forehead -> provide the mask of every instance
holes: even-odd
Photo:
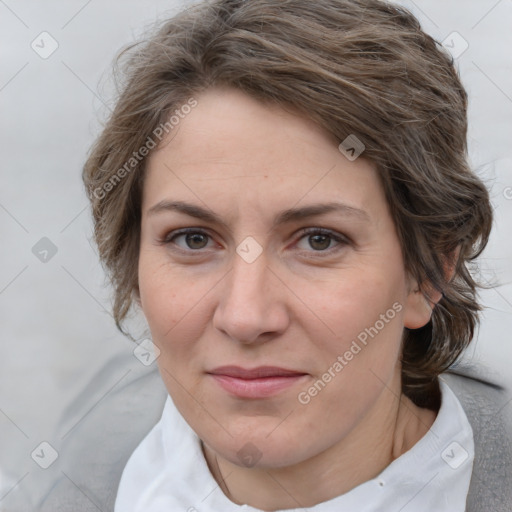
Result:
[[[263,103],[239,90],[226,87],[214,87],[206,90],[197,97],[197,106],[187,114],[182,117],[163,142],[164,145],[172,142],[178,162],[183,152],[187,151],[186,161],[206,156],[211,159],[233,158],[237,155],[238,161],[243,160],[243,152],[249,149],[254,152],[260,150],[259,160],[275,160],[284,155],[291,157],[288,146],[294,145],[296,153],[302,156],[312,153],[315,148],[319,151],[325,150],[326,146],[336,146],[336,140],[332,134],[300,113],[291,106],[282,107],[275,104]]]
[[[349,205],[362,209],[374,209],[382,202],[383,194],[374,163],[362,157],[350,162],[338,149],[338,143],[333,135],[311,120],[295,111],[263,103],[235,89],[209,89],[196,97],[197,105],[178,122],[160,146],[149,158],[144,189],[144,203],[149,207],[160,200],[169,199],[169,194],[180,198],[184,195],[196,200],[200,197],[225,205],[244,201],[258,206],[287,203],[328,202],[342,200]]]

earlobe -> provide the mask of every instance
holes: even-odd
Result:
[[[428,296],[428,299],[419,287],[417,286],[409,292],[406,303],[404,318],[404,326],[410,329],[417,329],[423,327],[430,321],[434,307],[438,303],[442,296],[442,293],[429,284],[425,287],[425,291]]]
[[[423,327],[430,321],[433,310],[438,302],[442,299],[443,294],[433,286],[431,282],[426,281],[421,288],[416,281],[412,281],[409,293],[407,297],[404,316],[404,327],[411,329],[417,329]],[[450,282],[454,277],[460,252],[460,246],[458,246],[449,257],[444,257],[443,269],[446,282]]]

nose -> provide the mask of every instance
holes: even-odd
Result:
[[[233,339],[244,344],[262,343],[278,336],[284,332],[289,324],[289,315],[286,302],[287,290],[286,286],[274,270],[270,268],[264,252],[254,261],[249,263],[235,253],[233,260],[233,267],[222,282],[220,290],[220,297],[213,318],[214,327]]]

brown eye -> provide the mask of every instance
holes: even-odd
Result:
[[[301,231],[302,236],[299,240],[298,245],[300,250],[304,250],[310,252],[325,253],[329,254],[334,251],[341,250],[342,248],[350,243],[348,239],[342,235],[331,231],[319,228],[307,228]],[[307,243],[300,246],[304,239]]]
[[[189,248],[194,249],[201,249],[205,247],[207,243],[208,236],[201,233],[193,233],[191,234],[187,234],[181,235],[185,237],[185,242]]]
[[[180,250],[192,252],[207,248],[208,244],[211,238],[207,233],[196,229],[182,229],[184,230],[175,231],[166,236],[161,242],[164,245],[175,245]]]
[[[316,250],[320,250],[321,251],[329,248],[329,246],[332,240],[330,236],[322,234],[315,235],[309,235],[308,239],[310,246]]]

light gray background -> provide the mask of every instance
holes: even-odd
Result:
[[[43,440],[51,443],[60,415],[105,360],[118,353],[131,353],[135,346],[118,332],[109,313],[110,295],[91,240],[92,226],[79,174],[88,150],[112,104],[111,61],[120,48],[139,36],[149,23],[176,10],[184,2],[170,1],[100,0],[32,1],[0,0],[0,129],[1,151],[0,228],[2,248],[0,275],[1,354],[0,363],[0,500],[23,476],[30,453]],[[469,139],[471,162],[489,186],[497,220],[489,246],[481,259],[483,280],[503,284],[480,294],[486,307],[480,332],[465,357],[485,363],[503,374],[512,385],[512,343],[509,335],[512,327],[512,55],[512,0],[434,1],[400,2],[418,15],[424,29],[442,42],[455,30],[467,41],[469,47],[456,61],[470,98],[470,124]],[[45,30],[58,42],[58,49],[45,60],[30,47]],[[56,255],[43,264],[31,250],[42,237],[48,237],[58,249]],[[34,464],[30,475],[18,485],[28,485],[40,469]]]

